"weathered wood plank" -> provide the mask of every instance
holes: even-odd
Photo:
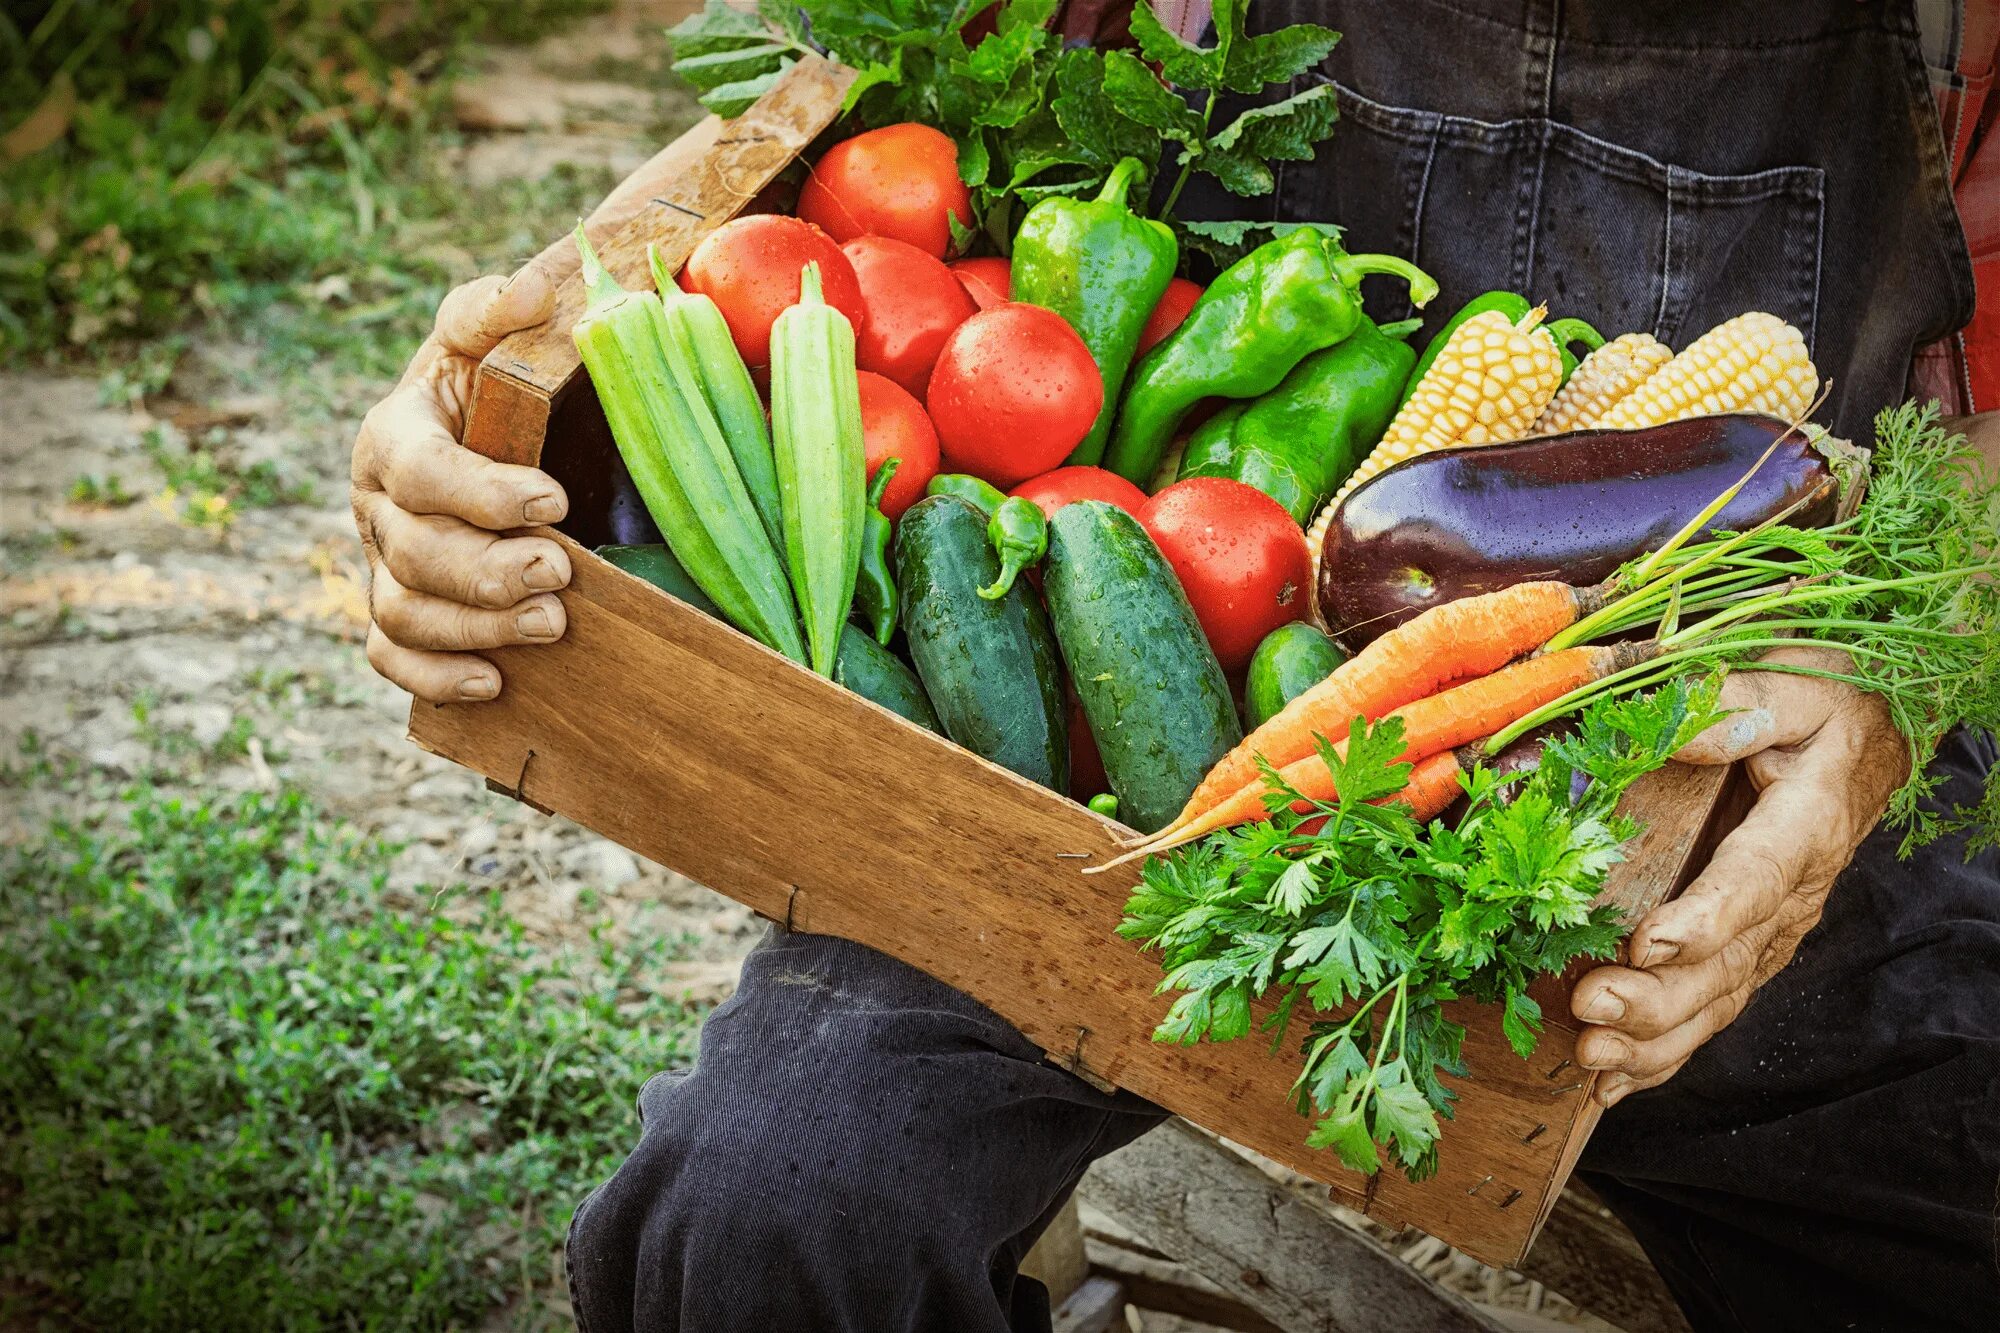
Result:
[[[1560,1196],[1535,1246],[1520,1266],[1520,1271],[1628,1333],[1689,1333],[1689,1326],[1660,1276],[1629,1231],[1583,1185],[1572,1183]]]
[[[1090,1271],[1076,1201],[1073,1196],[1034,1244],[1020,1265],[1020,1272],[1041,1281],[1048,1290],[1052,1305],[1059,1305],[1083,1284]]]
[[[1084,1200],[1131,1229],[1288,1333],[1493,1333],[1496,1326],[1464,1300],[1433,1285],[1370,1238],[1348,1228],[1256,1171],[1230,1150],[1177,1120],[1092,1165],[1079,1189]]]
[[[1137,1307],[1244,1333],[1286,1333],[1282,1329],[1231,1296],[1181,1262],[1128,1249],[1086,1235],[1086,1248],[1093,1269],[1115,1280],[1123,1287],[1128,1301]]]
[[[1125,1328],[1124,1313],[1128,1294],[1115,1278],[1104,1275],[1091,1275],[1052,1310],[1052,1333],[1108,1333]]]

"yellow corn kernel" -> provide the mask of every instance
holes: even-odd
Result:
[[[1744,411],[1760,412],[1788,420],[1802,419],[1812,404],[1820,382],[1800,331],[1768,312],[1750,312],[1725,322],[1700,337],[1609,410],[1595,425],[1605,428],[1634,429],[1697,416]]]
[[[1604,415],[1672,359],[1673,351],[1646,332],[1624,334],[1592,352],[1583,360],[1528,432],[1533,436],[1544,436],[1595,427]]]

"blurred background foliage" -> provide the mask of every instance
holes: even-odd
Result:
[[[452,142],[448,90],[474,43],[524,41],[607,6],[605,0],[24,0],[0,10],[0,362],[94,355],[183,326],[191,317],[255,323],[241,332],[288,342],[301,358],[336,352],[364,373],[389,373],[449,282],[466,276],[424,243],[426,226],[459,219],[458,250],[547,236],[607,184],[572,172],[495,188],[506,196],[480,208],[437,162],[435,147]],[[340,328],[323,329],[286,308],[302,286],[337,280],[345,309]]]

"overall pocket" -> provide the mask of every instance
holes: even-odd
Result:
[[[1608,337],[1643,329],[1678,349],[1714,325],[1747,310],[1766,310],[1794,323],[1813,344],[1818,310],[1825,180],[1818,167],[1782,166],[1743,175],[1712,175],[1670,164],[1545,118],[1486,122],[1379,104],[1338,83],[1342,121],[1314,166],[1290,168],[1279,180],[1278,216],[1292,220],[1332,220],[1344,226],[1349,248],[1407,254],[1440,281],[1445,297],[1425,316],[1428,334],[1462,302],[1488,289],[1506,288],[1549,303],[1552,315],[1584,317]],[[1377,318],[1404,318],[1409,307],[1386,302]]]

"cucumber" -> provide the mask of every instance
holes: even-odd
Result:
[[[1257,647],[1246,672],[1245,710],[1249,727],[1259,727],[1301,693],[1324,679],[1348,659],[1326,634],[1310,624],[1299,620],[1272,630]]]
[[[596,548],[594,553],[621,569],[658,587],[710,616],[722,618],[717,606],[695,583],[664,543],[640,545],[606,545]]]
[[[1049,550],[1043,566],[1044,591],[1057,637],[1124,822],[1142,832],[1154,832],[1177,815],[1210,767],[1243,738],[1226,678],[1170,565],[1135,518],[1101,501],[1077,501],[1061,507],[1052,518]]]
[[[1000,564],[987,533],[987,516],[956,496],[938,495],[919,501],[898,520],[895,545],[896,581],[903,600],[903,624],[911,658],[948,736],[962,746],[1056,792],[1066,791],[1068,779],[1068,724],[1060,655],[1045,612],[1024,580],[996,600],[981,599],[977,590],[997,580]]]
[[[899,658],[878,643],[862,628],[850,622],[842,631],[832,675],[833,681],[921,726],[943,735],[943,731],[930,700],[914,672]]]

